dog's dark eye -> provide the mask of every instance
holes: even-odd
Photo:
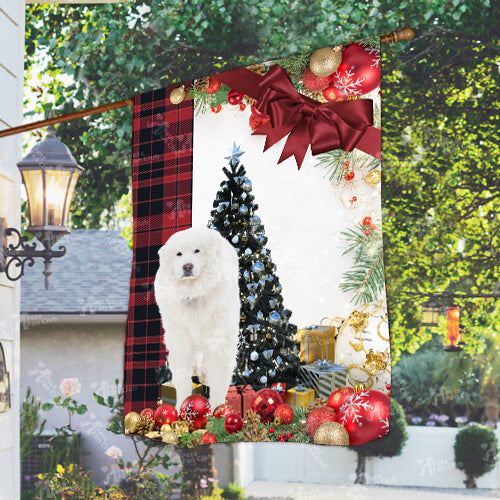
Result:
[[[197,249],[193,252],[195,253],[199,253],[200,251],[201,250]]]
[[[183,253],[179,252],[175,255],[180,256],[182,256],[182,254]]]

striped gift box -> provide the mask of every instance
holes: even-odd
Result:
[[[332,391],[337,388],[346,385],[347,369],[339,364],[332,363],[327,360],[319,360],[312,364],[304,365],[299,367],[299,378],[305,385],[314,389],[317,397],[328,398]]]

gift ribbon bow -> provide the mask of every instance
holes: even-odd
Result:
[[[302,384],[300,384],[296,386],[295,389],[296,392],[304,392],[308,389]]]
[[[278,392],[284,392],[284,388],[281,383],[277,383],[273,389]]]
[[[296,91],[287,73],[278,65],[274,65],[264,77],[260,84],[261,92],[256,107],[259,112],[269,115],[270,121],[259,128],[253,135],[266,135],[265,151],[289,134],[278,163],[294,155],[299,169],[310,144],[312,154],[315,155],[340,148],[346,151],[352,151],[363,136],[367,128],[373,124],[373,102],[368,99],[322,103],[301,94]]]
[[[320,371],[329,371],[333,370],[333,367],[330,361],[326,359],[322,360],[318,360],[315,362],[316,366],[316,368]]]
[[[310,144],[313,156],[315,155],[340,148],[347,152],[357,148],[376,158],[381,158],[381,130],[373,127],[373,104],[371,99],[361,99],[323,103],[314,100],[297,92],[285,70],[276,64],[263,77],[245,68],[240,68],[217,74],[216,79],[222,83],[257,100],[256,106],[259,111],[270,116],[270,121],[259,128],[254,135],[267,135],[264,151],[290,133],[278,163],[293,155],[297,162],[299,169]]]

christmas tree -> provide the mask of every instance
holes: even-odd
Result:
[[[209,227],[218,231],[237,249],[239,258],[239,279],[241,308],[239,349],[234,377],[236,385],[249,384],[255,389],[270,385],[274,382],[295,384],[299,363],[297,343],[293,340],[297,327],[289,322],[291,311],[283,307],[282,287],[276,274],[276,267],[271,258],[271,252],[265,247],[267,240],[261,220],[256,213],[258,205],[254,203],[251,181],[247,178],[244,166],[240,164],[239,158],[244,153],[234,144],[229,156],[225,158],[229,160],[229,167],[222,167],[227,179],[221,183],[214,202]]]

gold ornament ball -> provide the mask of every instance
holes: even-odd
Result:
[[[340,48],[336,47],[337,48],[324,48],[314,51],[311,56],[309,65],[312,73],[318,77],[325,77],[334,73],[342,62],[342,54]]]
[[[314,443],[324,445],[349,446],[349,435],[345,428],[341,424],[337,422],[325,422],[318,427],[314,436]]]
[[[208,430],[206,429],[197,429],[191,434],[197,438],[201,438],[202,435],[208,432]]]
[[[162,440],[162,442],[168,444],[174,444],[174,445],[178,444],[179,440],[179,439],[176,433],[172,431],[167,431],[167,432],[161,434]]]
[[[177,105],[181,103],[184,99],[186,94],[183,86],[175,88],[171,91],[170,96],[170,100],[172,104]]]
[[[377,184],[381,181],[381,172],[378,170],[371,170],[365,177],[365,182],[370,185],[373,186]]]
[[[125,433],[126,434],[132,434],[136,432],[136,430],[137,424],[140,418],[139,414],[135,412],[128,412],[124,419]]]

